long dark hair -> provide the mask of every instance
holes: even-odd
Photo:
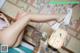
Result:
[[[15,21],[15,20],[11,18],[11,17],[7,15],[3,12],[0,10],[0,14],[1,12],[6,18],[9,22],[10,23],[12,22],[10,21]]]

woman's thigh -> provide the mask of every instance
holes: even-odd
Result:
[[[13,47],[17,47],[21,42],[23,37],[23,33],[25,32],[20,33],[20,34],[16,40],[13,46]]]

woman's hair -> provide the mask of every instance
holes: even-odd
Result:
[[[5,14],[4,12],[0,11],[0,13],[2,13],[6,18],[9,22],[10,24],[12,20],[13,21],[14,21],[11,17]]]

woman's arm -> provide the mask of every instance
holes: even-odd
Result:
[[[59,14],[55,15],[51,15],[39,14],[28,14],[25,12],[18,12],[17,16],[13,19],[15,20],[19,19],[21,13],[23,13],[27,14],[28,17],[30,17],[32,22],[46,22],[53,21],[57,21],[58,22],[63,20],[66,14],[61,15]]]
[[[64,15],[44,15],[36,14],[34,15],[33,13],[32,15],[28,15],[30,18],[31,16],[31,21],[36,22],[42,22],[55,21],[59,21],[64,20],[62,19],[66,16]]]

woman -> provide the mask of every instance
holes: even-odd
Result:
[[[11,18],[17,21],[13,22],[15,23],[10,24],[8,20],[6,19],[7,17],[2,13],[0,13],[0,22],[3,22],[1,23],[0,24],[1,27],[2,25],[1,29],[2,28],[0,31],[0,44],[4,44],[9,46],[7,47],[15,47],[19,45],[22,39],[25,26],[30,22],[45,22],[53,20],[58,21],[62,20],[58,18],[61,17],[62,18],[63,17],[64,19],[64,15],[56,16],[58,15],[35,15],[37,14],[33,15],[27,14],[24,12],[20,12],[22,13],[18,13],[18,14],[15,18]],[[5,25],[2,26],[3,23]],[[16,18],[17,18],[18,19],[16,19]]]

